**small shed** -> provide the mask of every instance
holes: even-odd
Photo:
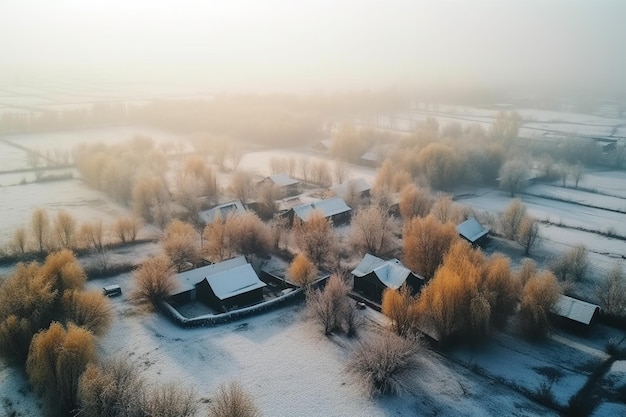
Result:
[[[287,213],[290,217],[292,222],[297,219],[301,221],[307,221],[313,212],[318,211],[326,218],[330,219],[333,223],[337,224],[349,221],[351,213],[351,209],[342,198],[338,197],[331,198],[317,201],[295,206]]]
[[[460,236],[466,240],[473,245],[478,245],[488,238],[489,230],[482,225],[474,218],[470,218],[465,221],[457,226],[457,230]]]
[[[199,213],[199,217],[205,224],[209,224],[218,217],[224,219],[232,213],[244,213],[247,211],[241,202],[242,201],[237,200],[219,205],[208,210],[203,211]]]
[[[566,323],[573,325],[578,328],[586,328],[593,323],[600,310],[600,306],[590,303],[571,297],[565,295],[561,295],[553,307],[552,312],[555,316],[561,319]]]
[[[419,292],[424,283],[424,279],[407,268],[397,259],[384,260],[370,254],[366,254],[356,268],[351,272],[354,278],[354,290],[360,293],[366,298],[380,304],[382,301],[382,296],[385,289],[389,288],[394,290],[399,288],[405,283],[411,288],[413,293]]]
[[[263,301],[263,288],[267,285],[258,278],[258,277],[250,264],[245,264],[228,269],[206,276],[197,286],[197,292],[198,298],[213,308],[220,311],[228,311],[234,308],[247,306]]]
[[[267,177],[260,181],[260,184],[268,183],[274,185],[283,192],[284,196],[291,196],[296,195],[300,193],[300,181],[293,178],[286,173],[279,173]]]

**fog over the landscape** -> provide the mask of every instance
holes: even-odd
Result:
[[[163,86],[182,86],[210,91],[315,91],[333,89],[378,88],[392,86],[432,86],[505,88],[514,92],[531,93],[549,88],[558,91],[584,90],[619,93],[626,89],[626,57],[624,53],[626,2],[617,0],[585,1],[548,0],[540,1],[335,1],[298,2],[274,0],[260,1],[91,1],[59,0],[54,2],[0,0],[0,48],[2,55],[0,86],[70,83],[88,85],[92,83],[150,83]]]

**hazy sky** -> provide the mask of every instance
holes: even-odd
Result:
[[[517,89],[574,86],[626,89],[626,0],[541,0],[443,1],[437,0],[377,1],[181,0],[56,0],[52,1],[0,0],[0,86],[46,80],[115,81],[130,83],[153,82],[196,86],[208,90],[323,90],[431,84],[500,86],[511,86]]]

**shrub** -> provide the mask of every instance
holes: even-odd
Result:
[[[365,388],[370,395],[398,394],[407,389],[408,385],[413,374],[419,365],[418,356],[421,344],[415,339],[410,338],[406,339],[391,333],[383,335],[379,335],[360,344],[356,348],[348,365],[348,371],[360,378]]]
[[[260,413],[255,405],[251,396],[244,391],[240,384],[235,381],[227,385],[223,384],[218,388],[218,393],[211,403],[209,417],[259,417]]]
[[[62,303],[66,320],[84,328],[99,336],[104,334],[108,329],[112,321],[112,309],[109,301],[100,291],[96,290],[81,292],[83,291],[69,290],[64,293]]]
[[[551,269],[559,280],[564,281],[572,281],[576,282],[582,280],[589,266],[589,261],[585,245],[577,245],[564,253],[551,264]]]
[[[101,366],[89,364],[81,376],[78,385],[79,414],[91,417],[140,417],[144,415],[142,411],[144,388],[144,383],[134,366],[126,361],[120,359],[107,362]]]
[[[61,324],[56,322],[51,324],[50,328],[37,333],[32,340],[26,364],[26,370],[30,381],[34,389],[43,399],[51,415],[67,415],[75,410],[78,405],[77,391],[79,378],[89,363],[94,362],[96,358],[96,348],[94,336],[88,331],[77,326],[70,324],[66,331]]]
[[[520,199],[516,198],[508,205],[500,217],[500,224],[503,235],[508,239],[514,240],[517,235],[523,220],[526,216],[527,209]]]
[[[158,386],[154,388],[146,393],[143,407],[144,415],[150,416],[169,417],[190,417],[195,415],[197,411],[197,401],[194,392],[182,388],[178,385],[172,383]]]
[[[171,262],[167,256],[163,255],[151,258],[143,262],[139,268],[134,273],[134,279],[135,285],[131,297],[136,301],[140,303],[151,303],[155,308],[178,287],[173,275],[173,267]]]

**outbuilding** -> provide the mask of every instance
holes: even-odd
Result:
[[[561,322],[575,329],[587,329],[595,320],[600,311],[600,306],[588,302],[564,295],[560,295],[552,310],[553,315],[557,317]]]
[[[489,230],[482,225],[474,218],[470,218],[465,221],[457,226],[457,230],[460,236],[466,240],[473,245],[479,245],[485,241],[488,237]]]
[[[286,214],[290,217],[291,224],[292,223],[297,220],[304,222],[306,222],[315,211],[320,212],[324,218],[330,219],[335,224],[343,223],[349,221],[351,213],[351,209],[342,198],[336,197],[332,198],[326,199],[295,206]]]
[[[354,280],[354,290],[358,292],[368,299],[379,304],[382,302],[382,297],[384,290],[388,288],[394,290],[398,289],[404,284],[408,285],[414,294],[420,291],[424,283],[424,279],[407,268],[397,259],[384,260],[370,254],[366,254],[362,260],[352,272]]]

